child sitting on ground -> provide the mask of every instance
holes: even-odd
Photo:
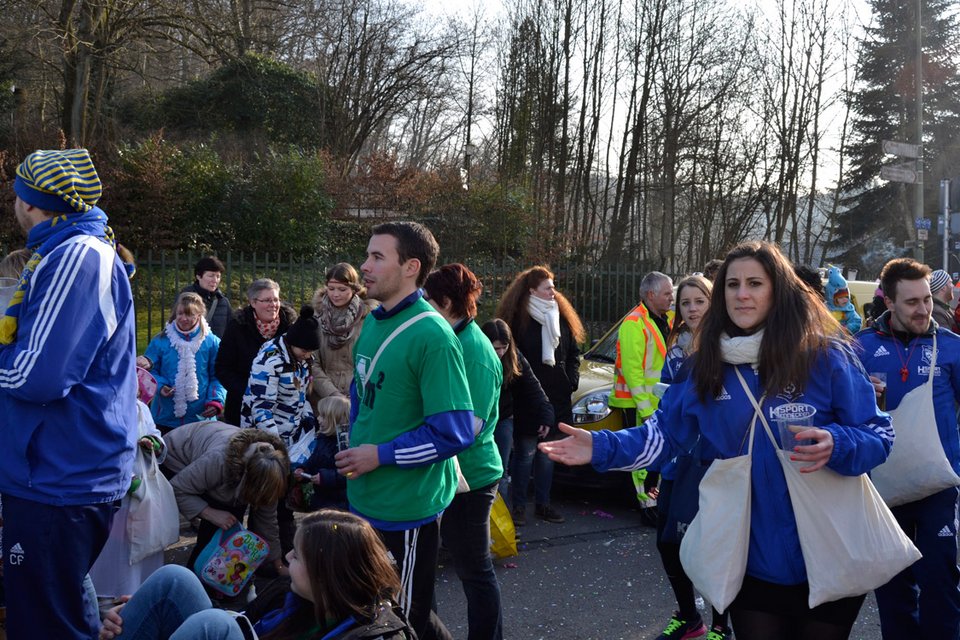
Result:
[[[164,640],[171,638],[224,638],[257,637],[263,640],[298,638],[305,640],[344,640],[348,638],[378,638],[384,640],[409,640],[415,637],[396,602],[400,587],[396,570],[386,549],[369,523],[353,514],[332,510],[323,510],[304,518],[294,540],[294,548],[289,555],[291,583],[289,593],[278,592],[279,597],[265,595],[250,604],[245,615],[254,623],[251,635],[241,634],[245,620],[220,609],[214,609],[196,576],[184,567],[169,564],[152,575],[127,603],[114,608],[106,615],[99,640],[111,640],[116,637]]]
[[[337,470],[334,458],[338,450],[338,425],[343,433],[349,428],[350,401],[342,396],[328,396],[318,401],[316,411],[317,426],[316,446],[305,463],[294,471],[296,482],[292,488],[294,495],[299,489],[303,496],[300,508],[311,511],[326,507],[347,509],[346,480]]]

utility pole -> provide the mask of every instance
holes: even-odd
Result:
[[[916,138],[915,143],[920,150],[920,154],[917,160],[918,173],[922,176],[923,168],[923,87],[922,56],[922,35],[921,8],[922,0],[916,0],[916,68],[915,73],[916,107]],[[924,217],[923,184],[922,178],[914,184],[914,216],[916,220]],[[918,238],[915,251],[916,260],[924,264],[924,249],[923,242]]]

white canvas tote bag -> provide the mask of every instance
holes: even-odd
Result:
[[[741,378],[744,389],[757,409],[765,432],[776,451],[784,473],[795,517],[809,585],[808,605],[812,608],[826,602],[863,594],[883,585],[922,556],[904,533],[866,474],[846,477],[826,467],[810,473],[800,473],[800,467],[789,460],[790,452],[780,448],[760,407]]]
[[[699,489],[699,511],[689,526],[681,542],[680,557],[684,569],[696,588],[711,605],[719,611],[724,612],[740,591],[745,574],[749,547],[751,491],[751,459],[756,419],[755,414],[746,435],[747,453],[731,458],[714,460],[701,481]]]
[[[944,452],[937,428],[933,400],[933,384],[937,355],[937,340],[934,334],[933,347],[929,357],[929,372],[927,381],[909,392],[904,396],[896,409],[887,411],[891,415],[896,435],[894,445],[889,456],[885,462],[872,470],[871,477],[874,485],[887,504],[892,507],[922,499],[950,487],[960,485],[960,479],[954,471]]]

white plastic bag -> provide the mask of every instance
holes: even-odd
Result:
[[[134,473],[143,480],[140,485],[130,497],[130,506],[127,521],[127,531],[130,544],[130,565],[135,564],[148,556],[161,551],[179,540],[179,513],[173,489],[169,482],[162,474],[153,451],[146,452],[138,444],[134,468]]]
[[[308,428],[303,430],[298,440],[288,446],[288,454],[292,469],[298,467],[306,463],[315,447],[316,435],[316,428]]]
[[[740,591],[746,570],[749,547],[751,519],[751,459],[756,421],[755,416],[747,434],[748,446],[746,455],[713,461],[700,483],[699,511],[687,529],[680,546],[680,558],[685,571],[699,592],[719,611],[724,612]]]

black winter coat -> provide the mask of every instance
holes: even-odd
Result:
[[[499,404],[500,419],[514,417],[514,435],[531,435],[536,434],[540,425],[548,425],[552,427],[555,423],[554,410],[526,358],[518,351],[518,362],[522,373],[514,378],[508,385],[505,378],[501,390]]]
[[[226,330],[222,338],[215,366],[215,374],[227,391],[227,395],[223,421],[236,426],[240,426],[240,414],[243,397],[247,386],[253,360],[266,339],[262,337],[257,328],[253,308],[249,305],[236,312],[227,324]],[[282,335],[297,318],[296,310],[284,302],[280,310],[280,322],[275,337]]]
[[[208,317],[208,323],[213,334],[222,339],[224,335],[228,322],[233,313],[229,299],[218,289],[214,292],[210,292],[200,287],[198,283],[194,282],[195,283],[183,289],[180,293],[189,292],[198,294],[203,300],[209,312],[215,298],[218,301],[212,317]]]
[[[569,325],[561,315],[560,322],[561,335],[559,343],[554,355],[556,363],[553,367],[543,363],[541,350],[542,340],[541,325],[528,316],[525,326],[519,327],[511,327],[518,349],[525,356],[554,409],[554,420],[572,423],[572,409],[571,394],[579,385],[580,350],[573,336]]]

